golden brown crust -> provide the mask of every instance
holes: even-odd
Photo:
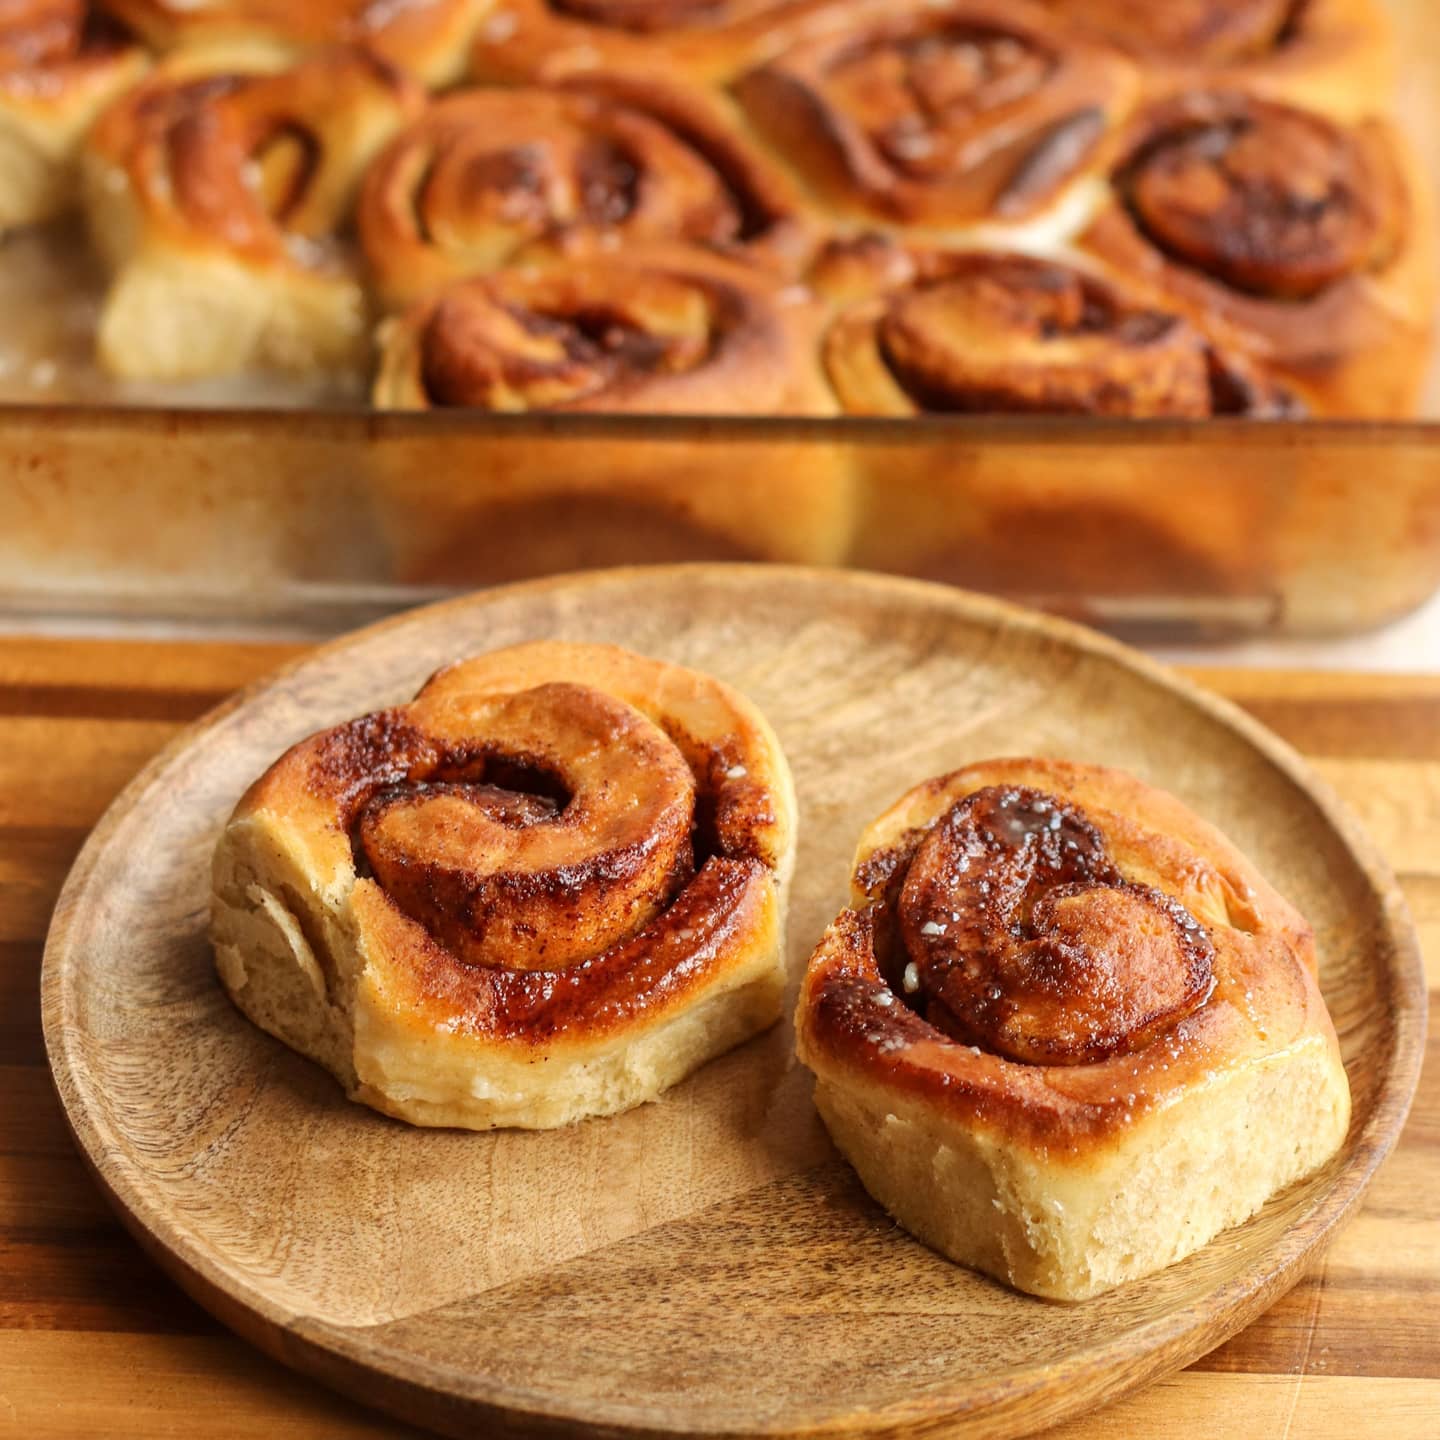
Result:
[[[701,245],[788,269],[801,260],[808,232],[789,181],[748,140],[720,99],[661,80],[595,73],[572,77],[548,89],[481,89],[449,93],[393,140],[367,173],[358,208],[359,232],[372,275],[387,307],[407,306],[449,280],[502,267],[534,241],[555,240],[571,254],[606,246],[675,242]]]
[[[1112,196],[1081,237],[1079,244],[1161,304],[1178,312],[1298,390],[1315,413],[1384,418],[1412,412],[1428,353],[1436,288],[1434,232],[1429,203],[1402,142],[1389,124],[1373,119],[1351,126],[1238,93],[1206,92],[1165,101],[1140,114],[1119,145],[1110,171]]]
[[[1315,981],[1315,947],[1309,927],[1223,836],[1171,798],[1118,771],[1048,760],[1014,759],[980,763],[918,786],[866,829],[857,856],[851,901],[814,954],[803,986],[798,1019],[800,1058],[823,1075],[844,1075],[935,1106],[961,1122],[1079,1163],[1113,1145],[1139,1120],[1224,1068],[1282,1052],[1304,1032],[1334,1033]]]
[[[475,20],[472,0],[342,0],[205,0],[102,0],[104,7],[162,52],[196,49],[223,51],[258,49],[290,61],[333,45],[358,45],[431,84],[447,83],[461,75]]]
[[[84,133],[106,104],[141,76],[149,63],[147,55],[121,27],[93,14],[81,0],[14,0],[0,8],[0,159],[5,166],[0,182],[0,232],[11,226],[44,221],[69,208],[77,198],[77,156]]]
[[[711,989],[774,935],[795,825],[787,772],[770,729],[749,704],[716,679],[611,647],[553,643],[518,646],[451,666],[431,679],[412,703],[341,725],[293,746],[242,798],[231,823],[283,824],[321,887],[340,882],[368,968],[368,985],[383,1000],[391,1024],[412,1032],[478,1037],[504,1045],[512,1058],[565,1036],[585,1043],[663,1021]]]
[[[990,251],[951,251],[906,247],[878,235],[829,245],[812,272],[812,283],[839,306],[823,342],[825,369],[842,407],[847,413],[891,415],[945,412],[1085,414],[1139,418],[1205,418],[1219,414],[1269,417],[1297,413],[1291,397],[1174,313],[1153,307],[1118,282],[1087,269],[1019,254]]]
[[[1201,87],[1237,88],[1344,116],[1368,115],[1386,107],[1376,101],[1395,87],[1392,24],[1374,0],[1167,0],[1163,3],[1137,4],[1129,0],[1045,0],[1061,17],[1132,54],[1140,62],[1147,94],[1157,97]]]
[[[385,63],[358,49],[333,50],[283,72],[215,71],[181,61],[162,67],[105,113],[87,142],[98,175],[97,188],[124,194],[138,213],[129,235],[97,234],[97,240],[111,250],[132,250],[156,241],[223,252],[251,263],[299,269],[326,267],[325,247],[347,217],[360,172],[378,144],[421,103],[420,93]]]
[[[721,83],[762,62],[804,29],[821,0],[495,0],[477,29],[470,67],[476,79],[506,83],[549,82],[584,70],[624,71],[644,75],[667,74],[689,82]]]
[[[859,0],[814,15],[804,38],[740,81],[735,90],[750,116],[810,186],[842,216],[949,230],[986,221],[1018,224],[1044,211],[1088,171],[1108,130],[1129,113],[1137,87],[1132,65],[1116,53],[1070,32],[1044,10],[1021,0]]]
[[[400,408],[464,406],[497,410],[550,410],[693,414],[826,414],[834,410],[814,356],[821,309],[807,292],[740,263],[686,247],[637,247],[556,264],[552,258],[452,284],[387,327],[374,397],[377,405]]]

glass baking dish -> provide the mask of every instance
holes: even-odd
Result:
[[[1131,632],[1180,637],[1243,633],[1334,633],[1374,627],[1415,607],[1440,586],[1440,365],[1433,366],[1423,420],[1405,425],[1314,421],[1171,423],[945,417],[919,420],[700,420],[368,413],[354,396],[277,381],[118,389],[89,364],[88,337],[101,282],[62,228],[10,237],[0,278],[0,468],[0,607],[11,616],[119,619],[323,631],[454,590],[577,568],[683,560],[740,559],[856,567],[962,583]],[[1440,195],[1440,10],[1425,0],[1390,0],[1404,62],[1400,116]]]
[[[324,632],[455,590],[569,570],[619,564],[741,559],[861,568],[960,583],[1131,632],[1177,637],[1243,633],[1336,633],[1374,627],[1415,607],[1440,585],[1440,425],[1220,424],[1189,425],[995,419],[855,420],[657,419],[14,407],[0,423],[0,606],[11,615],[122,619]]]

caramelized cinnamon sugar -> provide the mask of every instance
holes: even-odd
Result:
[[[1213,986],[1211,942],[1194,917],[1177,901],[1154,888],[1126,880],[1110,860],[1103,837],[1078,809],[1028,787],[987,787],[959,801],[921,843],[908,869],[894,917],[916,977],[917,995],[931,1023],[952,1035],[1018,1060],[1052,1064],[1081,1064],[1143,1047],[1163,1025],[1171,1024],[1203,1002]]]
[[[1212,1056],[1270,1052],[1303,1025],[1311,999],[1303,974],[1314,945],[1305,923],[1215,835],[1169,799],[1118,773],[1045,761],[992,761],[919,786],[866,833],[854,876],[855,909],[843,911],[812,958],[801,1004],[802,1049],[809,1061],[852,1065],[891,1089],[925,1095],[1054,1149],[1081,1150],[1088,1138],[1124,1125],[1182,1083],[1203,1077]]]
[[[1361,151],[1345,132],[1321,117],[1284,107],[1233,98],[1219,101],[1209,117],[1196,104],[1162,127],[1137,151],[1117,179],[1136,224],[1159,250],[1175,261],[1211,275],[1243,293],[1282,299],[1304,300],[1383,259],[1390,218],[1384,212],[1385,199]]]

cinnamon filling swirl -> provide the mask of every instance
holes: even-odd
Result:
[[[748,111],[808,178],[835,198],[908,223],[939,224],[988,218],[1018,220],[1035,212],[1083,171],[1116,108],[1123,108],[1135,85],[1131,67],[1116,55],[1068,34],[1055,34],[1044,11],[981,0],[945,0],[892,7],[857,5],[849,24],[798,43],[740,82],[738,92]]]
[[[1180,902],[1152,887],[1128,881],[1111,861],[1102,835],[1077,807],[1025,786],[991,786],[967,796],[946,813],[887,881],[888,903],[877,919],[877,946],[900,998],[949,1037],[1016,1060],[1041,1065],[1079,1065],[1135,1050],[1203,1003],[1213,989],[1213,946],[1203,927]]]
[[[722,296],[719,315],[712,310],[711,297],[659,276],[643,295],[586,296],[566,274],[532,277],[513,274],[492,286],[470,287],[443,297],[425,329],[422,342],[425,387],[434,404],[503,410],[545,408],[594,397],[639,376],[685,373],[703,364],[710,350],[712,328],[732,318]]]
[[[589,77],[548,92],[534,89],[472,91],[444,99],[392,143],[367,175],[359,207],[359,229],[367,257],[388,303],[402,305],[444,280],[498,268],[531,242],[553,242],[571,251],[624,241],[678,242],[768,256],[799,242],[799,223],[783,183],[710,102],[672,86],[630,79]]]
[[[1242,361],[1224,354],[1182,318],[1130,301],[1111,285],[1075,269],[1020,255],[957,252],[921,261],[918,276],[886,296],[849,310],[834,324],[826,339],[826,365],[846,409],[884,413],[892,407],[884,392],[893,384],[915,410],[929,412],[1086,414],[1138,418],[1281,414],[1293,409],[1289,398],[1251,373]]]
[[[348,822],[359,873],[372,876],[400,911],[422,925],[449,953],[468,963],[522,970],[552,970],[575,964],[629,940],[661,914],[694,874],[695,780],[680,753],[659,728],[626,704],[584,686],[556,682],[470,706],[466,723],[479,739],[458,749],[416,734],[397,746],[392,732],[386,761],[405,776],[368,785],[350,802]]]
[[[1330,122],[1300,111],[1256,104],[1163,131],[1141,147],[1118,177],[1119,189],[1134,221],[1152,244],[1170,259],[1214,277],[1242,293],[1281,300],[1307,300],[1346,277],[1382,262],[1388,226],[1364,153]]]

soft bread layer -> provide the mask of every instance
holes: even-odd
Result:
[[[1125,1140],[1077,1161],[985,1133],[946,1124],[928,1107],[850,1078],[820,1076],[814,1098],[828,1129],[872,1196],[906,1229],[944,1255],[1030,1293],[1059,1300],[1083,1300],[1179,1261],[1257,1212],[1267,1199],[1318,1168],[1341,1144],[1348,1128],[1351,1102],[1343,1068],[1326,1037],[1312,1032],[1282,1053],[1226,1071],[1136,1122]]]

